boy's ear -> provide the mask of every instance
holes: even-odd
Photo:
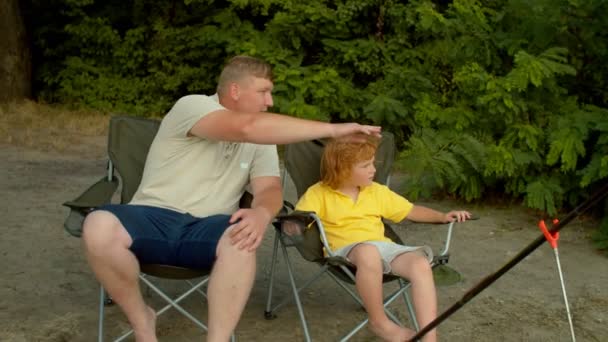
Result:
[[[229,86],[229,95],[232,99],[236,101],[239,99],[240,95],[240,89],[239,85],[235,82],[231,82]]]

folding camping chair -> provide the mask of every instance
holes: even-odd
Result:
[[[63,204],[71,209],[63,227],[73,236],[80,237],[82,232],[82,224],[86,215],[95,208],[110,202],[119,184],[115,171],[120,175],[121,187],[120,203],[128,203],[136,191],[139,185],[148,151],[160,125],[160,121],[156,120],[124,116],[114,116],[110,122],[108,148],[109,159],[107,169],[107,174],[74,200]],[[196,318],[178,303],[196,291],[206,298],[206,294],[202,288],[208,281],[209,270],[192,269],[168,265],[140,264],[141,273],[139,277],[143,283],[165,300],[168,304],[156,312],[157,317],[168,309],[173,307],[202,329],[207,330],[206,325]],[[190,285],[189,289],[179,296],[172,299],[150,280],[149,276],[168,279],[185,280]],[[103,341],[104,316],[104,306],[112,303],[105,293],[105,289],[100,288],[98,341]],[[132,334],[134,330],[130,330],[114,341],[120,341]],[[241,203],[248,199],[244,196]]]
[[[355,266],[344,258],[334,256],[327,242],[322,223],[315,213],[293,211],[289,213],[279,215],[273,225],[275,229],[275,237],[271,265],[267,302],[265,314],[266,320],[275,318],[275,311],[292,299],[295,301],[306,341],[311,341],[311,339],[299,293],[324,274],[328,275],[362,306],[362,301],[352,288],[355,282]],[[286,145],[284,157],[285,170],[291,177],[295,185],[298,199],[312,185],[320,179],[320,161],[324,145],[320,140]],[[376,156],[376,170],[375,181],[388,185],[395,154],[394,138],[392,134],[384,132]],[[281,246],[283,257],[287,267],[293,298],[287,298],[272,307],[272,296],[279,244]],[[398,282],[399,288],[385,297],[384,305],[387,315],[398,324],[403,325],[387,306],[400,296],[404,298],[411,320],[416,330],[419,329],[407,289],[411,286],[408,281],[394,275],[384,275],[383,283]],[[294,277],[294,269],[286,247],[294,247],[303,258],[320,266],[319,271],[298,286]],[[433,267],[447,263],[449,258],[448,251],[453,227],[452,223],[447,226],[447,234],[443,249],[432,261]],[[385,222],[385,235],[398,244],[404,243],[391,227]],[[366,318],[340,340],[345,341],[351,338],[369,322]],[[284,229],[287,221],[297,223],[297,231]],[[329,252],[329,256],[324,256],[323,247]],[[288,178],[284,175],[283,182]]]

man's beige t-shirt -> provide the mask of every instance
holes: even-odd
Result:
[[[217,214],[231,214],[238,210],[239,201],[251,179],[264,176],[280,176],[276,145],[262,145],[247,143],[236,143],[207,140],[187,135],[195,123],[207,114],[217,110],[225,109],[218,101],[217,96],[189,95],[179,99],[162,121],[158,132],[150,148],[145,165],[141,183],[131,202],[133,204],[156,206],[190,214],[197,217],[204,217]]]

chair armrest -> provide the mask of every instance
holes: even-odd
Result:
[[[283,242],[288,246],[295,246],[300,252],[304,258],[310,261],[317,261],[325,259],[323,248],[332,256],[331,251],[329,248],[321,220],[314,212],[302,211],[297,210],[287,214],[279,214],[273,224]]]
[[[68,233],[76,237],[80,237],[82,233],[82,224],[86,216],[91,210],[105,204],[110,203],[113,196],[118,186],[118,179],[114,176],[110,181],[107,176],[105,176],[91,186],[75,199],[71,201],[68,201],[62,204],[71,209],[64,223],[64,227]]]
[[[92,185],[74,200],[64,202],[63,205],[75,210],[80,210],[89,211],[94,208],[110,202],[118,186],[118,179],[114,176],[111,181],[105,176]]]
[[[447,263],[447,259],[449,256],[449,248],[450,246],[453,229],[454,225],[458,222],[453,221],[455,222],[451,222],[447,225],[447,229],[445,242],[442,250],[438,256],[437,257],[441,264],[443,264]],[[473,216],[466,221],[474,220],[478,220],[480,218],[479,217],[475,215],[471,215]]]
[[[280,235],[289,237],[294,242],[299,239],[304,235],[304,231],[315,221],[314,212],[300,211],[293,211],[289,213],[282,211],[275,217],[275,221],[274,225]]]
[[[316,216],[315,212],[307,211],[294,210],[294,211],[285,214],[281,213],[275,217],[279,221],[296,221],[303,224],[307,226],[314,222]],[[287,202],[285,203],[292,204]]]

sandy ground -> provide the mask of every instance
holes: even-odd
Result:
[[[84,260],[79,239],[69,236],[61,227],[68,210],[60,203],[73,198],[103,174],[105,137],[94,137],[88,142],[60,153],[0,144],[2,205],[0,251],[1,255],[0,300],[0,341],[94,341],[97,335],[97,308],[99,287]],[[554,256],[548,245],[543,245],[522,262],[439,326],[439,335],[442,341],[570,341],[570,333]],[[517,205],[459,204],[445,201],[423,203],[442,210],[459,207],[475,212],[481,219],[457,226],[452,243],[450,265],[462,275],[463,281],[438,288],[440,313],[455,302],[471,287],[504,264],[539,235],[536,214]],[[578,218],[562,231],[560,242],[561,261],[578,341],[608,341],[608,260],[594,249],[588,237],[592,231],[594,222]],[[256,285],[236,333],[239,341],[273,341],[302,340],[302,330],[294,304],[289,304],[278,310],[276,319],[268,321],[263,318],[274,233],[269,231],[259,251]],[[305,291],[302,296],[313,339],[317,341],[335,341],[366,315],[341,289],[326,277]],[[172,309],[158,319],[158,332],[160,341],[184,341],[203,340],[205,334]],[[398,231],[406,241],[438,245],[442,228],[404,223]],[[106,334],[115,336],[128,327],[122,314],[116,306],[107,308]],[[280,257],[275,298],[290,294],[284,260]],[[301,262],[295,251],[291,252],[299,280],[317,270],[318,266]],[[205,306],[193,297],[183,304],[201,318],[206,316]],[[164,280],[160,284],[172,294],[185,287],[182,283]],[[354,341],[377,341],[366,329],[355,336]],[[148,301],[157,307],[162,303],[150,294]],[[407,321],[405,311],[398,315]],[[401,301],[392,308],[401,309]]]

